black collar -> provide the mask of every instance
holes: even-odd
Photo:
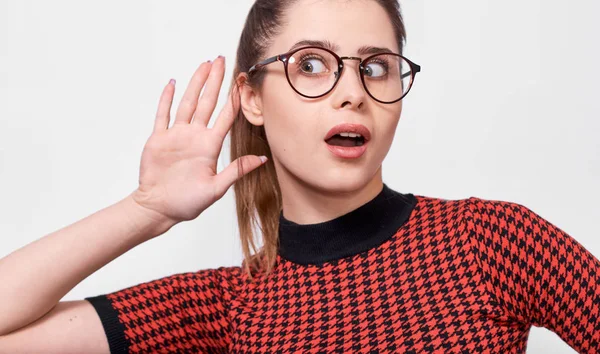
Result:
[[[283,258],[299,264],[319,264],[357,254],[377,246],[394,235],[397,230],[407,221],[417,202],[416,197],[411,193],[403,194],[391,189],[384,182],[382,191],[373,199],[348,213],[331,220],[314,224],[298,224],[284,218],[280,210],[279,231],[279,253]]]

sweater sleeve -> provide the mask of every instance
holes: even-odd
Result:
[[[85,298],[97,311],[107,337],[111,354],[118,353],[163,353],[182,352],[227,353],[231,333],[230,329],[229,306],[236,293],[236,277],[239,273],[239,267],[221,267],[214,269],[204,269],[199,271],[171,275],[105,294]]]
[[[512,202],[485,199],[469,197],[468,227],[476,256],[479,260],[489,292],[500,308],[505,312],[507,321],[515,321],[546,328],[554,332],[564,341],[579,353],[598,353],[600,347],[600,261],[572,237],[525,206]]]

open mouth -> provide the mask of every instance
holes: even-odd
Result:
[[[344,136],[337,134],[326,140],[326,144],[337,146],[351,147],[358,146],[362,146],[365,141],[364,137],[360,136]]]

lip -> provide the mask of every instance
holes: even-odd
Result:
[[[348,159],[358,158],[364,154],[367,148],[368,142],[369,141],[365,140],[364,144],[360,146],[356,146],[350,147],[330,145],[325,142],[324,143],[331,152],[335,155],[341,158]]]
[[[365,141],[365,145],[371,138],[371,134],[368,128],[361,124],[346,123],[342,123],[331,128],[324,138],[325,141],[337,134],[344,132],[358,133],[363,137]]]

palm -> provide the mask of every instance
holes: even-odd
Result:
[[[174,134],[154,134],[148,141],[142,154],[140,170],[139,190],[149,190],[156,187],[155,197],[162,201],[161,210],[156,210],[171,218],[189,220],[197,216],[203,210],[215,202],[217,198],[214,187],[214,179],[216,175],[216,161],[219,154],[218,142],[214,142],[209,130],[197,132],[203,128],[193,125],[189,128],[176,126],[172,128]]]
[[[210,69],[209,83],[201,100],[196,106],[201,85],[208,75],[208,64],[199,68],[192,79],[183,99],[177,114],[177,118],[172,127],[168,128],[170,104],[174,88],[169,84],[163,93],[154,131],[144,147],[140,167],[139,186],[134,195],[136,201],[145,208],[150,209],[174,221],[192,220],[224,195],[226,191],[239,177],[235,160],[222,172],[217,174],[217,162],[226,133],[230,128],[238,109],[231,98],[212,128],[206,126],[216,103],[216,97],[223,75],[224,67]],[[261,161],[255,156],[243,156],[242,161],[246,173],[260,165]]]

